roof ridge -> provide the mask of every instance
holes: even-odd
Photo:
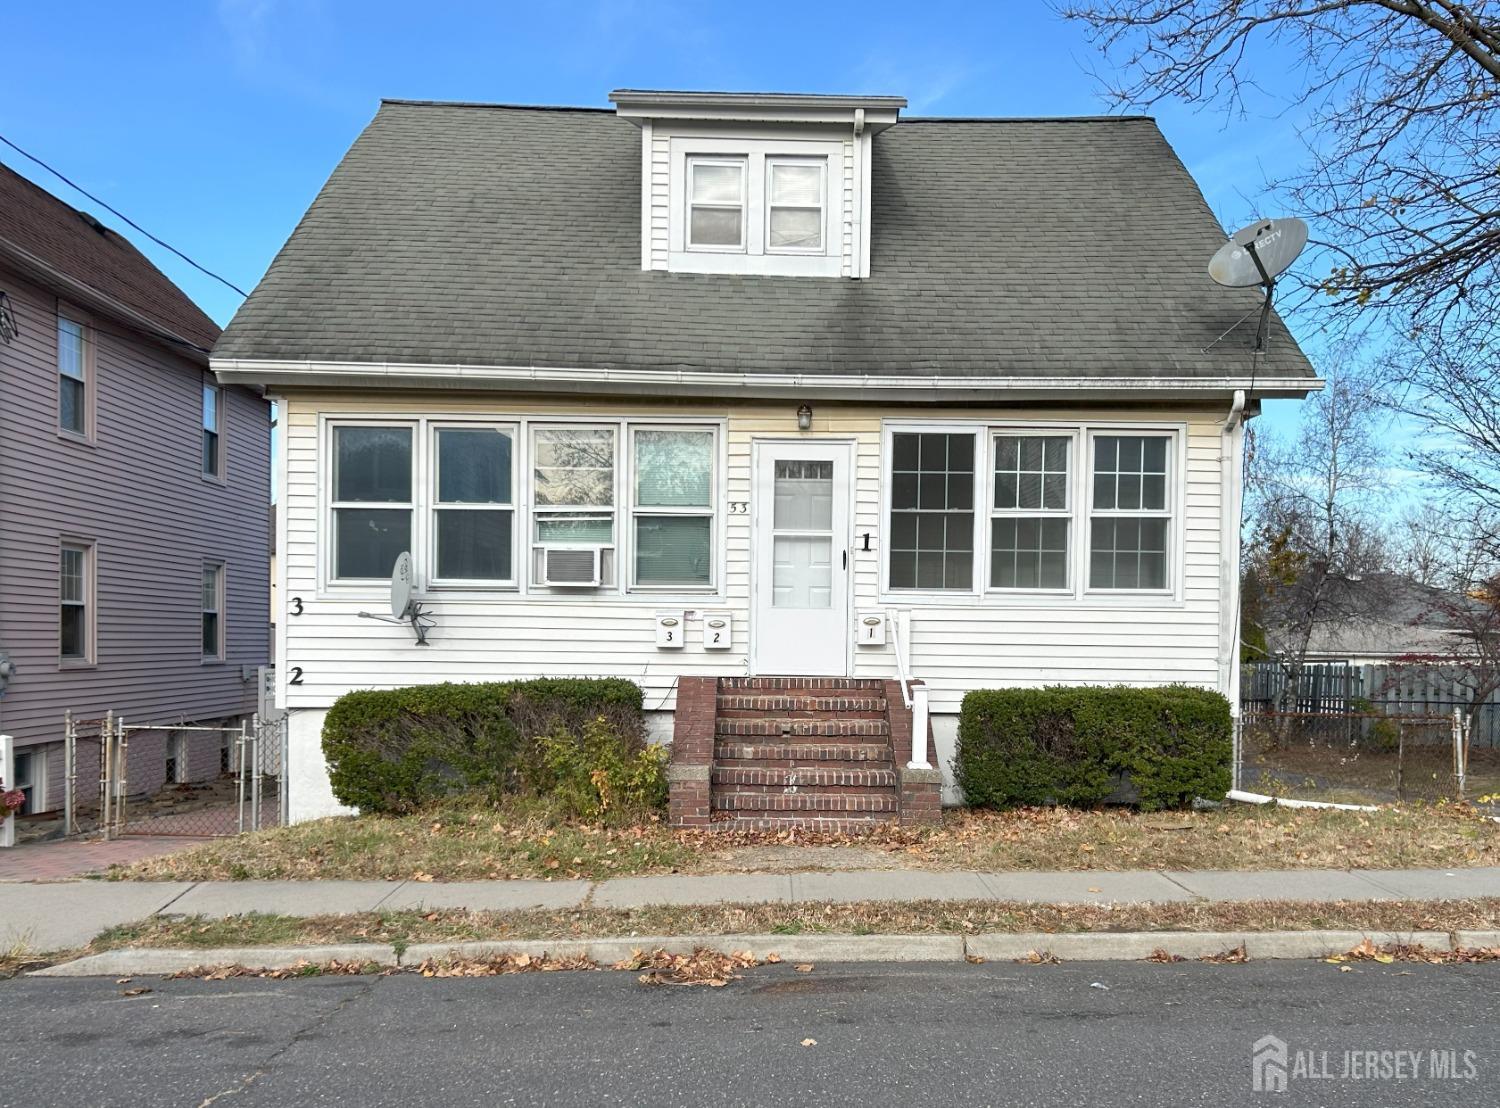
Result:
[[[613,115],[617,113],[613,107],[543,104],[530,104],[503,102],[493,102],[462,100],[447,100],[389,97],[382,97],[380,103],[407,106],[478,108],[513,110],[524,110],[562,112],[581,112]]]

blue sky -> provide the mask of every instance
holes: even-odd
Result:
[[[1064,23],[1040,0],[987,4],[861,5],[658,3],[612,0],[594,3],[393,3],[382,0],[159,0],[128,4],[84,0],[66,5],[15,5],[4,21],[6,63],[0,77],[0,133],[47,161],[151,231],[245,289],[253,286],[382,96],[607,106],[606,95],[615,86],[886,93],[907,96],[910,115],[1094,115],[1106,109],[1090,71],[1103,66],[1076,26]],[[1230,230],[1269,210],[1261,184],[1298,153],[1295,123],[1267,102],[1248,120],[1165,107],[1156,113],[1165,132]],[[133,234],[132,238],[221,324],[229,321],[240,297]],[[113,219],[10,150],[0,146],[0,160],[113,225]],[[1284,402],[1268,414],[1279,424],[1293,409]],[[1294,330],[1310,339],[1314,328],[1293,319]],[[1252,59],[1275,74],[1278,58]]]

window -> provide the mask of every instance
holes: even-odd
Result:
[[[222,564],[205,564],[202,569],[201,625],[202,653],[205,660],[222,660],[224,656],[224,633],[223,618],[224,596],[224,568]]]
[[[505,584],[514,582],[514,431],[510,428],[480,427],[442,427],[434,430],[434,580],[440,582],[468,581]]]
[[[222,473],[221,440],[220,430],[222,397],[220,388],[215,384],[204,382],[202,389],[202,472],[205,477],[218,478]]]
[[[994,481],[991,523],[989,587],[999,589],[1062,590],[1069,586],[1070,517],[1069,474],[1070,437],[1059,435],[1025,435],[1005,433],[994,437]]]
[[[1089,588],[1105,590],[1165,590],[1168,586],[1168,536],[1171,517],[1168,500],[1169,437],[1162,435],[1098,435],[1093,436],[1093,471],[1090,522]]]
[[[85,663],[92,660],[92,645],[91,608],[93,589],[92,546],[64,543],[60,553],[60,657],[64,662]]]
[[[746,165],[743,159],[690,158],[688,164],[689,196],[688,245],[691,249],[742,250],[745,244]]]
[[[45,810],[46,803],[44,779],[45,763],[45,752],[36,750],[17,750],[14,754],[14,780],[5,782],[5,787],[17,789],[23,793],[25,800],[17,815],[31,815]]]
[[[643,587],[711,588],[713,584],[713,525],[715,436],[713,430],[636,428],[633,432],[632,520],[634,552],[634,584]]]
[[[974,586],[974,541],[975,435],[971,433],[922,433],[896,433],[892,437],[892,469],[890,539],[890,587],[896,589],[972,590]]]
[[[412,511],[412,428],[405,426],[342,426],[333,428],[333,555],[334,577],[341,580],[388,579],[399,555],[411,549]]]
[[[59,314],[58,321],[59,427],[63,431],[82,436],[89,435],[89,337],[87,325]]]
[[[767,250],[773,252],[821,252],[823,247],[826,159],[767,159],[768,184],[767,189]]]
[[[533,494],[535,542],[540,545],[614,545],[614,529],[616,430],[612,427],[554,427],[535,430],[534,439]]]

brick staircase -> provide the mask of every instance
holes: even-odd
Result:
[[[679,683],[672,763],[671,816],[674,825],[762,831],[795,829],[856,833],[894,822],[926,822],[938,818],[936,774],[903,769],[910,756],[911,719],[895,682],[850,678],[743,677],[739,678],[682,678]]]

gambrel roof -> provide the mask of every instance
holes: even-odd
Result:
[[[1206,274],[1207,261],[1226,238],[1199,191],[1152,119],[1140,117],[1069,119],[908,119],[873,137],[871,277],[862,280],[652,272],[641,270],[641,134],[613,111],[386,101],[344,158],[215,349],[215,362],[262,360],[559,368],[618,372],[689,370],[709,373],[1027,378],[1220,378],[1250,376],[1255,317],[1216,346],[1213,341],[1259,303],[1259,291],[1221,289]],[[1260,375],[1311,382],[1314,373],[1281,322],[1275,319]]]

